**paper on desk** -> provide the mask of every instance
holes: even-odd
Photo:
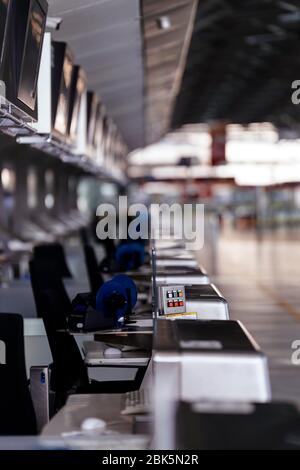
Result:
[[[165,318],[173,320],[182,319],[184,319],[197,320],[198,316],[197,317],[197,313],[193,312],[185,312],[187,313],[172,314],[168,314],[164,315]]]

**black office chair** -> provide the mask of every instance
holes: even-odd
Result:
[[[95,242],[103,247],[105,251],[105,256],[109,258],[114,257],[116,250],[116,245],[115,240],[108,238],[104,239],[104,240],[100,239],[97,235],[97,225],[99,221],[100,220],[98,216],[95,216],[92,222],[91,226],[91,230],[94,235],[94,238]]]
[[[17,314],[10,314],[0,313],[0,347],[1,353],[0,374],[0,435],[33,435],[37,434],[37,429],[35,413],[27,381],[25,362],[24,343],[23,320],[22,316]]]
[[[34,296],[36,304],[36,308],[44,322],[47,336],[53,360],[51,367],[51,389],[56,393],[56,400],[55,405],[57,410],[64,404],[68,395],[74,393],[122,393],[135,390],[139,388],[147,368],[139,368],[134,381],[120,381],[105,382],[89,381],[86,367],[82,358],[75,339],[67,330],[67,319],[72,309],[72,306],[61,279],[55,275],[54,270],[55,266],[32,260],[30,263],[30,270]],[[49,272],[49,278],[46,277]]]
[[[98,291],[103,284],[104,280],[99,270],[98,262],[95,253],[94,248],[89,244],[84,244],[84,253],[88,276],[91,290],[94,295],[96,295]]]
[[[67,264],[66,258],[63,246],[59,243],[53,243],[51,244],[39,245],[34,248],[34,259],[47,262],[56,263],[56,271],[58,275],[62,278],[72,278],[72,275]]]
[[[86,227],[82,227],[79,231],[79,236],[82,246],[87,245],[90,243],[90,235],[89,231]]]
[[[53,289],[58,293],[60,299],[61,313],[60,317],[63,322],[60,326],[61,328],[65,328],[66,324],[66,320],[71,310],[70,300],[65,288],[63,282],[57,269],[57,265],[55,260],[47,260],[38,258],[38,259],[35,258],[30,261],[29,266],[31,285],[36,306],[37,315],[39,318],[43,318],[44,308],[44,302],[41,296],[42,292],[47,289]]]

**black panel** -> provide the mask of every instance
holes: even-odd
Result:
[[[160,351],[178,351],[182,352],[196,351],[200,354],[201,353],[209,352],[213,353],[217,351],[208,345],[211,342],[219,342],[222,346],[222,350],[217,352],[218,354],[231,353],[257,353],[256,345],[252,343],[251,339],[245,332],[239,322],[227,320],[192,320],[179,320],[173,321],[163,320],[159,320],[157,324],[157,329],[155,337],[155,343],[154,348]],[[207,343],[207,346],[203,346],[199,349],[192,344],[195,342],[202,342]],[[182,345],[191,342],[191,348]]]
[[[297,408],[290,404],[280,403],[258,404],[235,404],[234,408],[228,404],[220,403],[218,407],[212,405],[200,403],[190,404],[182,402],[178,406],[176,416],[176,449],[184,450],[255,450],[299,450],[300,424],[300,417]]]
[[[76,140],[78,129],[79,117],[81,105],[83,95],[86,90],[87,83],[86,82],[86,76],[82,68],[76,65],[73,69],[73,72],[71,86],[70,101],[68,123],[68,133],[72,141]]]
[[[0,75],[0,79],[2,79],[2,75],[3,71],[2,71],[4,55],[5,50],[6,46],[6,41],[8,29],[8,24],[10,16],[10,9],[11,1],[9,0],[0,0],[0,71],[1,69]]]
[[[96,127],[97,121],[97,116],[98,110],[99,100],[97,96],[94,92],[88,91],[87,96],[87,141],[88,145],[93,146],[94,146],[95,142]]]
[[[25,43],[18,90],[18,98],[32,110],[35,108],[37,92],[37,84],[39,72],[43,41],[45,29],[48,6],[44,0],[31,0],[30,9],[28,19]]]
[[[37,118],[36,93],[36,88],[40,62],[40,57],[42,48],[46,15],[48,6],[46,0],[10,0],[9,20],[6,35],[4,60],[2,77],[6,85],[6,95],[8,100],[24,111],[33,118]],[[32,25],[32,19],[40,7],[44,18],[40,24],[42,31],[40,31],[40,41],[34,52],[30,36],[30,32]]]
[[[60,42],[53,42],[52,45],[52,126],[54,131],[61,137],[65,138],[67,134],[68,128],[69,112],[71,93],[71,86],[73,70],[73,55],[66,43]]]

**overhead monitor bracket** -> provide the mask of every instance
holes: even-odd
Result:
[[[50,30],[58,31],[59,30],[61,25],[63,21],[64,20],[60,17],[52,17],[48,16],[46,22],[46,28]]]

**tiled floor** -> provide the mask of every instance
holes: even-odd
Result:
[[[212,256],[212,249],[204,250],[203,254],[203,261],[211,275],[212,280],[221,290],[229,302],[231,317],[242,321],[267,355],[269,360],[273,397],[277,400],[285,400],[295,402],[300,408],[300,366],[293,365],[291,361],[292,350],[291,345],[294,340],[300,339],[300,233],[291,232],[267,234],[263,240],[258,240],[255,235],[227,231],[221,235],[218,243],[217,256]]]

